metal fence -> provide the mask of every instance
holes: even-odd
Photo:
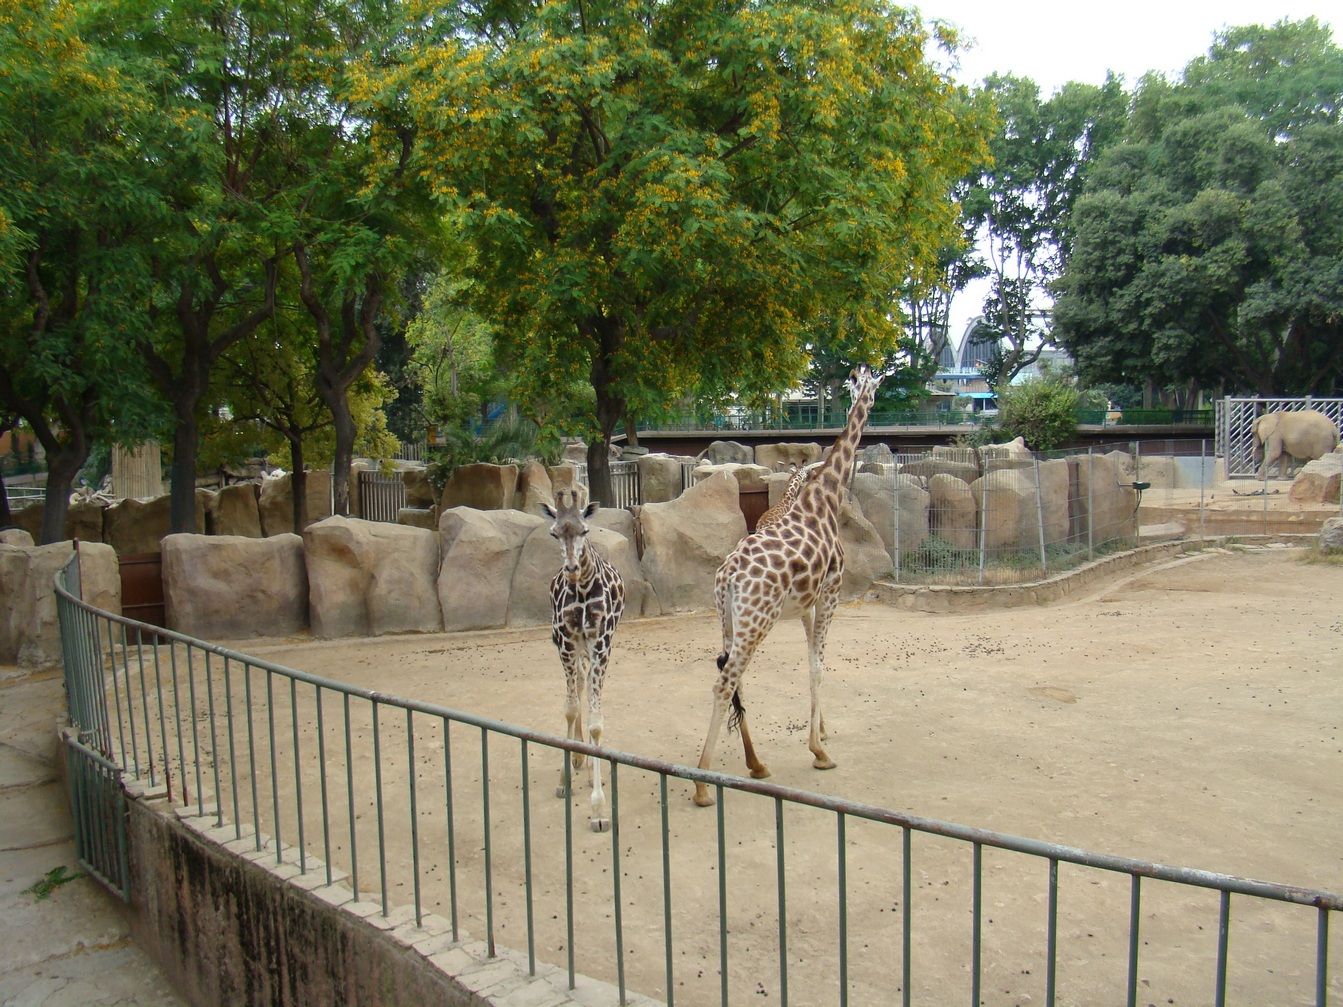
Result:
[[[383,915],[443,916],[457,940],[469,930],[496,955],[505,945],[525,954],[532,971],[539,959],[566,962],[572,987],[579,972],[612,982],[675,1004],[749,1002],[946,1004],[1053,1003],[1326,1003],[1340,994],[1339,930],[1330,923],[1343,904],[1336,894],[1093,853],[585,745],[450,709],[343,684],[91,609],[72,595],[58,578],[57,592],[71,717],[84,745],[131,776],[161,787],[184,814],[205,817],[316,884],[344,885]],[[604,762],[612,827],[603,836],[574,821],[574,801],[547,799],[577,778],[564,751]],[[733,900],[743,886],[771,893],[772,910],[750,917]],[[713,812],[690,807],[688,784],[706,782],[718,800]]]
[[[600,501],[603,506],[613,508],[632,508],[643,503],[637,461],[611,461],[609,465],[614,501]],[[586,462],[576,462],[576,481],[585,488],[589,487],[588,467]]]
[[[1138,510],[1157,473],[1164,493],[1169,493],[1179,475],[1173,455],[1144,454],[1143,445],[1133,443],[1128,450],[1043,452],[1018,457],[1001,448],[939,448],[927,453],[898,455],[887,476],[888,503],[868,506],[864,516],[877,525],[893,563],[895,581],[949,584],[1002,584],[1036,579],[1133,545],[1139,536]],[[1210,462],[1205,448],[1186,481],[1198,486]]]
[[[1238,397],[1228,396],[1215,402],[1216,454],[1225,459],[1227,478],[1255,477],[1258,467],[1254,460],[1255,439],[1253,433],[1253,424],[1258,417],[1268,412],[1315,409],[1329,417],[1337,427],[1343,428],[1343,398],[1315,398],[1311,397],[1287,398]]]
[[[364,470],[357,473],[357,483],[359,514],[364,520],[395,523],[402,508],[406,507],[406,490],[404,480],[400,472],[388,474],[370,470]]]

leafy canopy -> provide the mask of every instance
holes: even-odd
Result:
[[[1149,76],[1136,93],[1125,141],[1105,153],[1075,211],[1075,249],[1056,289],[1056,334],[1090,381],[1193,383],[1268,394],[1322,393],[1339,386],[1343,349],[1343,124],[1340,120],[1343,56],[1313,20],[1229,30],[1175,83]]]
[[[561,0],[534,7],[472,5],[456,42],[426,49],[404,85],[424,136],[425,166],[474,245],[477,309],[497,324],[499,351],[514,369],[524,401],[577,378],[591,383],[596,396],[589,432],[604,440],[628,411],[648,410],[689,392],[733,389],[750,397],[789,385],[803,372],[810,329],[817,319],[843,316],[861,358],[892,350],[900,328],[889,312],[902,283],[934,281],[939,251],[957,238],[951,184],[983,156],[984,110],[924,60],[932,40],[916,17],[877,0],[822,3],[584,2]]]

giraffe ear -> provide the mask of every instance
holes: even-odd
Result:
[[[542,501],[540,508],[544,514],[553,520],[557,518],[556,510],[550,505]]]
[[[588,504],[584,509],[582,515],[585,520],[591,518],[596,513],[600,506],[600,502],[594,501]]]

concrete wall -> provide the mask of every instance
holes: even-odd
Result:
[[[499,948],[499,957],[488,958],[485,945],[464,935],[454,943],[448,921],[426,913],[417,926],[412,906],[393,907],[385,918],[378,903],[354,900],[340,871],[327,886],[324,864],[308,856],[306,873],[300,873],[296,849],[282,846],[282,862],[278,864],[274,844],[264,835],[260,852],[249,828],[237,840],[232,824],[216,829],[214,814],[196,818],[193,809],[175,809],[161,796],[129,783],[128,824],[131,877],[131,929],[136,942],[156,960],[174,986],[190,1003],[204,1007],[337,1007],[484,1007],[499,1003],[574,1004],[565,971],[538,963],[536,976],[527,973],[526,956]],[[616,989],[580,976],[581,1004],[616,1004]],[[630,1003],[649,1004],[647,998],[631,996]]]

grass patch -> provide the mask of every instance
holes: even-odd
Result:
[[[69,869],[64,864],[49,871],[39,880],[22,892],[26,894],[31,894],[36,901],[42,901],[47,899],[61,886],[85,877],[85,873],[79,872],[68,873]]]
[[[1299,550],[1297,560],[1303,564],[1333,566],[1343,567],[1343,550],[1332,549],[1326,550],[1317,545]]]

